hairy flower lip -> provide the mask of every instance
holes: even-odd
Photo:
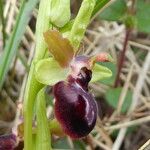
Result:
[[[72,138],[75,139],[82,138],[88,135],[94,127],[96,122],[97,114],[97,105],[93,96],[82,88],[79,84],[72,84],[67,82],[61,81],[54,86],[53,91],[55,99],[55,116],[58,121],[60,124],[64,132]],[[79,104],[79,108],[78,106]]]
[[[90,81],[92,77],[92,69],[96,61],[96,60],[103,61],[107,61],[109,57],[108,57],[107,53],[103,54],[96,56],[98,57],[79,56],[73,57],[72,61],[70,63],[70,71],[66,81],[61,81],[55,84],[53,88],[53,92],[55,100],[55,108],[54,110],[56,119],[57,119],[61,126],[65,134],[69,136],[74,139],[82,138],[86,136],[91,132],[94,127],[96,123],[97,114],[98,108],[94,98],[92,94],[88,92],[88,84]]]

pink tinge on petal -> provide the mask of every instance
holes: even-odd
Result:
[[[111,56],[107,53],[103,52],[104,53],[101,53],[95,56],[96,63],[97,62],[112,62],[113,60]]]
[[[89,70],[91,70],[92,69],[91,64],[91,58],[87,56],[85,56],[81,55],[83,56],[78,56],[74,57],[74,58],[71,63],[70,65],[72,73],[71,71],[71,73],[74,78],[76,78],[80,72],[82,68],[86,68],[85,67]]]

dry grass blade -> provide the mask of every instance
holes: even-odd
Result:
[[[0,0],[0,18],[2,23],[2,27],[3,41],[3,48],[5,45],[6,36],[5,27],[5,21],[3,11],[3,2],[4,1]]]
[[[140,73],[134,90],[134,91],[132,103],[130,108],[128,112],[128,114],[132,113],[134,109],[135,109],[139,102],[138,103],[139,96],[143,87],[144,81],[146,77],[146,75],[150,65],[150,52],[149,52],[146,57],[145,60],[143,67],[141,72],[143,73],[141,75]],[[121,130],[119,132],[118,136],[115,141],[113,146],[113,150],[119,150],[125,136],[127,129],[128,128],[121,128]],[[129,121],[129,119],[125,120],[128,121]]]
[[[113,125],[109,127],[104,127],[105,130],[116,130],[122,128],[133,126],[142,124],[146,122],[150,122],[150,116],[146,116],[148,117],[145,117],[138,119],[130,121],[125,122],[115,125]]]
[[[139,150],[149,150],[150,148],[150,138],[142,147],[141,146]]]

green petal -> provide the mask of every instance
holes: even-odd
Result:
[[[94,68],[93,69],[93,73],[91,82],[95,82],[105,78],[111,77],[112,75],[112,74],[111,70],[106,67],[103,66],[98,64],[95,64]]]
[[[69,69],[64,69],[60,67],[58,63],[52,58],[48,58],[46,59],[45,59],[38,61],[36,65],[35,66],[35,76],[37,80],[41,83],[45,84],[46,85],[54,85],[56,83],[61,80],[65,80],[67,76],[68,70]]]
[[[50,52],[58,63],[59,63],[60,66],[66,68],[64,67],[68,67],[74,55],[74,51],[73,48],[70,43],[68,39],[63,37],[61,33],[59,31],[55,30],[50,30],[44,33],[45,42],[47,43],[48,47],[48,48]]]

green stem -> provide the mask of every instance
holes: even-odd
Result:
[[[39,91],[43,86],[43,85],[36,81],[34,74],[35,63],[39,60],[45,57],[46,49],[46,45],[43,39],[43,32],[47,31],[50,27],[49,18],[50,4],[50,0],[41,0],[40,2],[38,18],[37,17],[36,32],[36,45],[35,54],[30,70],[26,87],[24,103],[24,150],[32,150],[33,137],[32,136],[32,124],[33,110],[34,104],[37,94]]]
[[[34,104],[36,97],[36,96],[38,92],[43,86],[39,83],[36,80],[34,76],[34,63],[32,63],[31,66],[28,79],[26,87],[24,103],[24,132],[25,130],[24,135],[24,149],[27,150],[32,150],[32,124],[33,108]]]
[[[81,41],[83,37],[87,27],[90,21],[91,16],[95,5],[95,0],[83,0],[83,1],[79,10],[77,17],[76,17],[70,33],[69,39],[71,43],[74,47],[75,48],[77,49],[78,48]]]
[[[5,29],[5,21],[3,13],[3,0],[0,0],[0,16],[2,23],[2,27],[3,41],[3,47],[5,47],[6,34]]]
[[[45,96],[45,88],[44,88],[40,90],[37,96],[36,107],[36,114],[37,126],[36,143],[36,150],[49,150],[53,148],[51,148],[50,135],[49,137],[50,133],[50,132],[48,120],[46,115],[46,111]]]

